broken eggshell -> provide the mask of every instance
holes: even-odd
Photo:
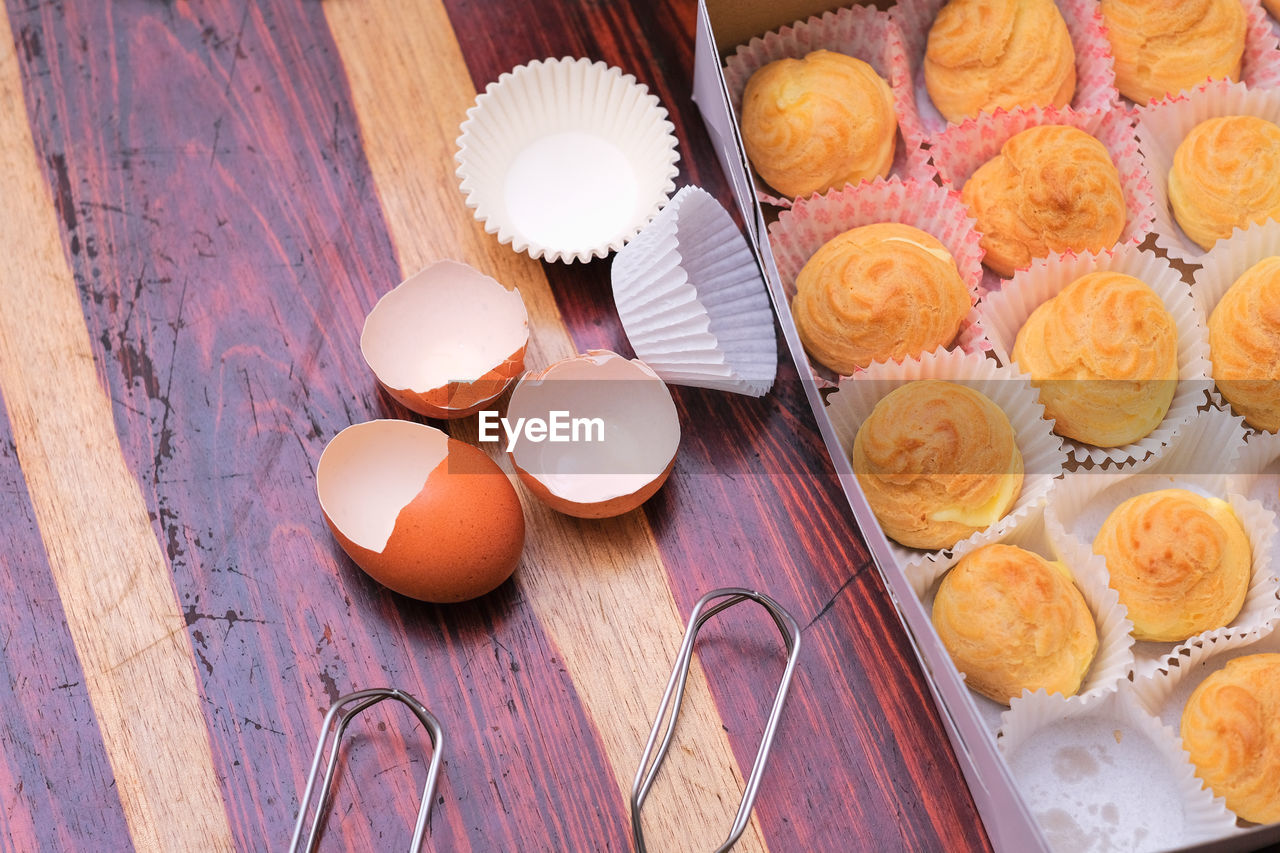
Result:
[[[562,513],[584,518],[603,518],[619,515],[638,507],[662,486],[672,469],[680,437],[679,419],[669,389],[649,366],[606,350],[593,350],[555,362],[522,378],[511,395],[506,417],[508,425],[526,424],[525,432],[508,433],[508,451],[520,480],[544,503]],[[542,439],[532,441],[527,425],[540,420],[550,428],[537,430]],[[557,423],[568,440],[554,440]]]
[[[316,481],[321,509],[338,543],[357,565],[377,581],[403,595],[430,602],[447,603],[471,599],[495,589],[513,573],[522,553],[525,526],[521,506],[510,480],[489,457],[475,447],[453,439],[434,427],[401,420],[377,420],[347,427],[331,440],[317,464]]]
[[[451,419],[472,415],[502,393],[523,370],[525,350],[528,342],[528,315],[518,290],[511,290],[468,265],[443,259],[419,271],[382,297],[367,316],[360,341],[362,353],[381,385],[393,398],[412,411],[430,417]]]

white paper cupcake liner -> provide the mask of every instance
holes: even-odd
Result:
[[[1053,494],[1046,512],[1046,530],[1057,554],[1068,555],[1082,548],[1092,550],[1092,543],[1107,516],[1123,501],[1138,494],[1169,488],[1183,488],[1205,496],[1227,499],[1250,540],[1253,561],[1250,585],[1241,611],[1228,626],[1202,632],[1179,643],[1141,642],[1134,643],[1135,671],[1144,675],[1165,658],[1195,644],[1253,631],[1280,616],[1280,582],[1275,569],[1276,515],[1260,503],[1230,491],[1228,471],[1233,470],[1244,438],[1239,419],[1217,411],[1202,413],[1178,439],[1168,455],[1154,460],[1133,474],[1105,474],[1079,473],[1067,476]],[[1218,473],[1188,473],[1199,469]]]
[[[968,211],[956,195],[935,184],[893,179],[878,180],[800,200],[769,226],[769,238],[780,280],[789,302],[795,297],[797,277],[806,263],[825,243],[847,230],[871,224],[891,222],[913,226],[936,237],[950,252],[974,304],[980,295],[982,251]],[[969,328],[978,316],[972,310],[963,323],[954,345],[973,353],[989,349],[984,332]],[[810,360],[815,375],[830,382],[837,381],[836,373]]]
[[[637,356],[667,382],[761,396],[772,387],[777,367],[777,349],[772,310],[756,256],[726,210],[708,192],[690,185],[680,190],[645,230],[615,255],[611,271],[615,303],[625,332]]]
[[[1002,519],[947,549],[928,551],[907,548],[889,539],[889,545],[899,566],[918,593],[925,592],[944,571],[973,549],[999,540],[1021,520],[1044,505],[1055,478],[1062,472],[1066,457],[1059,438],[1051,433],[1038,398],[1027,377],[999,365],[982,354],[970,354],[959,351],[939,351],[901,362],[877,362],[855,377],[843,379],[836,393],[829,397],[827,412],[844,452],[850,455],[857,430],[879,401],[894,388],[919,379],[944,379],[960,382],[988,397],[1005,412],[1015,432],[1017,445],[1023,456],[1025,474],[1021,492],[1012,509]]]
[[[1066,565],[1091,612],[1097,629],[1099,645],[1094,659],[1077,695],[1088,696],[1116,689],[1119,682],[1127,678],[1133,667],[1131,625],[1116,592],[1108,587],[1104,561],[1087,550],[1063,559],[1054,553],[1045,531],[1042,510],[1033,510],[1014,524],[1000,539],[1001,543],[1016,546],[1035,553],[1049,560],[1059,560]],[[973,692],[972,697],[985,723],[994,736],[999,731],[1006,706]],[[931,617],[938,584],[932,581],[926,592],[917,591]]]
[[[1260,0],[1243,0],[1247,14],[1246,47],[1242,60],[1241,81],[1253,88],[1274,88],[1280,85],[1280,30],[1274,27],[1271,19]]]
[[[1005,716],[999,747],[1027,804],[1054,850],[1114,849],[1135,850],[1166,850],[1235,834],[1235,819],[1225,808],[1225,804],[1203,788],[1177,738],[1141,706],[1127,682],[1116,691],[1069,699],[1038,692],[1015,699]]]
[[[1104,269],[1130,275],[1145,282],[1158,294],[1175,321],[1178,334],[1179,381],[1169,411],[1156,429],[1138,442],[1113,448],[1096,447],[1071,439],[1063,439],[1072,457],[1079,463],[1101,464],[1107,459],[1118,465],[1131,465],[1169,442],[1178,429],[1195,417],[1198,408],[1204,404],[1206,391],[1210,389],[1207,328],[1190,288],[1164,259],[1141,251],[1133,244],[1123,244],[1108,252],[1059,255],[1033,261],[1028,269],[1018,271],[1002,290],[987,295],[980,304],[978,322],[986,332],[998,359],[1012,365],[1010,354],[1018,332],[1034,310],[1080,277]]]
[[[488,232],[517,251],[550,261],[588,261],[617,250],[653,217],[674,190],[678,156],[672,124],[657,99],[631,75],[598,61],[566,58],[538,60],[503,74],[479,96],[460,129],[457,172],[467,203]]]
[[[1157,245],[1166,250],[1169,256],[1197,265],[1205,260],[1206,251],[1188,237],[1178,225],[1171,209],[1168,196],[1168,179],[1176,150],[1191,130],[1204,121],[1214,117],[1250,115],[1280,124],[1280,90],[1250,89],[1241,83],[1213,81],[1194,90],[1139,109],[1137,135],[1150,172],[1154,203],[1154,228]],[[1236,228],[1233,235],[1245,229]]]
[[[1227,487],[1230,492],[1234,492],[1261,503],[1264,507],[1280,516],[1280,434],[1262,433],[1253,433],[1248,436],[1248,442],[1238,455],[1233,474],[1227,478]],[[1280,564],[1275,569],[1280,572]]]
[[[1119,95],[1115,88],[1114,65],[1102,26],[1101,17],[1097,4],[1086,0],[1056,0],[1067,27],[1076,55],[1076,90],[1069,107],[1084,112],[1109,109],[1118,103]],[[911,102],[919,114],[914,120],[920,127],[926,138],[933,138],[949,125],[933,104],[925,86],[923,69],[928,33],[938,13],[948,0],[898,0],[890,14],[899,25],[906,56],[907,71],[914,97]]]
[[[1145,161],[1139,150],[1132,117],[1121,111],[1083,113],[1072,110],[1031,109],[978,117],[950,127],[934,140],[931,150],[943,184],[959,192],[977,169],[999,153],[1004,143],[1017,134],[1033,127],[1049,125],[1066,125],[1088,133],[1104,145],[1117,168],[1127,209],[1126,222],[1119,243],[1142,243],[1154,219],[1153,192]],[[993,271],[987,271],[986,289],[999,289],[1001,280]]]
[[[766,34],[738,47],[726,60],[724,74],[734,115],[741,118],[743,96],[750,77],[758,70],[771,62],[785,58],[802,58],[812,51],[824,49],[854,57],[868,63],[889,85],[893,95],[900,133],[889,175],[905,179],[932,180],[935,173],[927,154],[921,146],[922,136],[913,122],[915,115],[912,90],[909,85],[901,35],[887,13],[867,6],[852,6],[809,18]],[[776,191],[757,176],[757,198],[762,202],[785,208],[792,204],[793,199]]]
[[[1208,320],[1226,292],[1244,272],[1266,257],[1280,256],[1280,220],[1270,220],[1244,229],[1237,229],[1231,237],[1220,241],[1202,257],[1202,267],[1195,271],[1193,292],[1207,328]],[[1229,407],[1229,403],[1215,386],[1215,403],[1222,407]],[[1246,429],[1256,433],[1260,431],[1246,424]]]

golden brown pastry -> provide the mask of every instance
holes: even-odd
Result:
[[[950,345],[971,305],[970,296],[951,255],[940,241],[920,229],[898,223],[882,223],[851,229],[826,242],[806,263],[798,275],[792,309],[803,346],[816,360],[843,375],[877,360],[899,360]]]
[[[1024,468],[1014,431],[1005,413],[985,395],[959,383],[935,380],[919,380],[899,387],[881,399],[856,433],[851,463],[869,504],[887,535],[906,547],[929,549],[947,548],[1002,518],[1013,506],[1021,490]]]
[[[1196,126],[1176,149],[1168,180],[1169,201],[1176,221],[1189,237],[1207,251],[1218,239],[1229,237],[1235,227],[1280,217],[1280,127],[1264,119],[1245,115],[1209,119]]]
[[[1110,513],[1093,542],[1093,551],[1106,559],[1111,582],[1134,625],[1135,639],[1162,642],[1180,642],[1197,634],[1229,625],[1242,608],[1251,577],[1252,554],[1249,539],[1235,513],[1225,501],[1201,496],[1184,489],[1172,488],[1137,495],[1123,502]]]
[[[1029,374],[1057,434],[1099,447],[1116,447],[1136,442],[1154,430],[1165,417],[1175,392],[1178,375],[1177,332],[1175,322],[1158,295],[1136,277],[1109,271],[1099,271],[1081,277],[1034,310],[1017,334],[1011,356],[1021,370]]]
[[[1076,83],[1075,52],[1067,27],[1053,0],[950,0],[939,12],[929,32],[923,67],[926,87],[932,102],[948,121],[957,122],[981,112],[1036,106],[1066,106],[1072,99]]]
[[[748,81],[743,98],[742,133],[747,156],[761,177],[778,192],[795,198],[872,178],[887,176],[894,157],[897,123],[891,87],[864,61],[839,53],[818,49],[802,59],[787,58],[771,62],[755,72]]]
[[[976,221],[987,266],[1003,277],[1052,252],[1095,251],[1109,248],[1119,240],[1126,222],[1126,204],[1117,168],[1103,144],[1084,132],[1068,126],[1048,125],[1027,129],[1006,141],[999,154],[978,168],[964,185],[961,196]]]
[[[1280,0],[1262,0],[1263,5],[1273,18],[1280,18]]]
[[[1181,738],[1198,775],[1216,795],[1224,798],[1227,807],[1245,820],[1266,825],[1280,820],[1280,653],[1246,655],[1229,661],[1224,668],[1213,673],[1198,686],[1188,699],[1181,719]]]
[[[1101,0],[1101,11],[1115,61],[1116,86],[1125,97],[1144,105],[1167,94],[1189,90],[1210,77],[1239,80],[1247,26],[1243,4],[1238,0]]]
[[[1098,649],[1098,638],[1093,616],[1065,566],[1018,547],[996,544],[982,547],[961,559],[942,581],[933,604],[932,622],[957,668],[965,674],[967,686],[1003,705],[1026,690],[1042,689],[1068,697],[1077,693]]]
[[[1280,430],[1280,257],[1270,257],[1260,261],[1241,275],[1223,296],[1209,318],[1209,338],[1213,377],[1223,395],[1252,427],[1274,433]]]

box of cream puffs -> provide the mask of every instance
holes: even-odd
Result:
[[[1251,849],[1280,842],[1280,111],[1280,11],[1259,0],[901,0],[854,6],[819,0],[700,0],[694,92],[760,263],[784,335],[855,518],[915,650],[991,841],[1001,851]]]

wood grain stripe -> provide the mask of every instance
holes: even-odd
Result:
[[[478,225],[465,207],[452,172],[458,125],[473,102],[474,88],[440,1],[399,0],[373,9],[354,0],[326,2],[325,10],[347,70],[369,162],[405,275],[440,257],[462,258],[523,293],[531,318],[530,366],[541,366],[575,351],[540,264],[501,246]],[[518,579],[526,597],[549,632],[600,735],[623,798],[627,796],[645,738],[682,635],[685,619],[673,599],[651,530],[640,512],[604,522],[583,522],[548,511],[522,491],[530,533]],[[654,849],[708,849],[720,842],[738,798],[742,779],[710,697],[704,674],[699,667],[691,678],[681,729],[682,743],[696,745],[696,759],[672,758],[646,814]],[[766,849],[757,824],[753,822],[738,849]],[[459,431],[473,439],[475,426],[470,420]],[[423,105],[434,105],[424,121]],[[491,26],[474,19],[468,26]]]
[[[0,16],[0,143],[0,167],[7,209],[0,221],[0,241],[10,256],[0,273],[0,384],[9,408],[15,442],[71,634],[74,639],[133,842],[142,850],[233,850],[214,769],[194,672],[194,659],[164,559],[136,482],[123,460],[108,399],[97,379],[91,346],[72,277],[64,257],[55,204],[39,167],[23,101],[19,68],[7,17]]]

